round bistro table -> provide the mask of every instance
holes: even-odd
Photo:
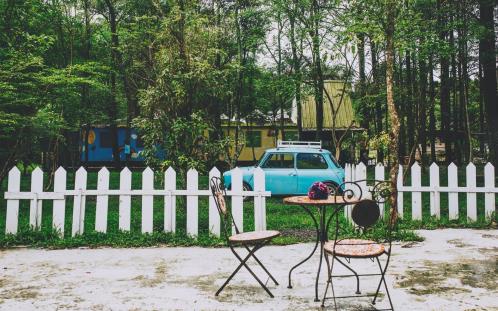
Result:
[[[309,196],[296,196],[284,198],[283,202],[287,205],[296,205],[301,206],[312,219],[315,225],[316,231],[316,243],[311,253],[303,260],[291,268],[289,272],[289,279],[288,288],[292,288],[291,277],[293,270],[311,258],[316,251],[316,249],[320,243],[320,258],[315,283],[315,302],[321,301],[318,298],[318,285],[322,262],[324,256],[323,247],[328,240],[328,234],[327,234],[330,221],[334,216],[338,216],[338,212],[346,205],[353,204],[357,202],[356,198],[346,199],[340,195],[336,196],[332,195],[325,200],[314,200],[307,197]],[[326,210],[332,208],[332,213],[326,221]],[[318,221],[313,212],[315,208],[318,210],[319,217]]]

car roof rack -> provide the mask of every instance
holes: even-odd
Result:
[[[277,148],[307,148],[318,149],[322,149],[321,141],[287,141],[277,140]]]

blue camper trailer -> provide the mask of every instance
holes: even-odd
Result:
[[[112,133],[109,126],[86,126],[81,129],[80,142],[80,161],[83,163],[88,163],[93,164],[109,162],[113,162],[112,141]],[[144,161],[144,158],[140,155],[144,148],[136,130],[134,129],[130,129],[130,142],[129,146],[125,146],[125,138],[127,131],[127,127],[118,127],[118,145],[120,153],[120,160],[125,162],[129,154],[129,161],[139,164]],[[88,160],[87,157],[87,147],[88,149]]]

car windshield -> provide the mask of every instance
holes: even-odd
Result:
[[[263,160],[267,154],[267,152],[264,152],[261,156],[257,162],[258,163],[254,166],[259,167],[257,166],[261,167]]]
[[[337,168],[338,168],[342,167],[340,165],[335,158],[331,153],[327,153],[326,156],[327,157],[332,161]]]

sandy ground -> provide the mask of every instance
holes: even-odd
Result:
[[[306,256],[312,248],[312,244],[267,247],[261,251],[260,258],[280,282],[279,286],[269,285],[276,298],[269,298],[247,271],[242,270],[218,298],[213,294],[238,263],[227,248],[218,249],[193,247],[187,248],[101,249],[48,250],[30,249],[0,250],[0,310],[283,310],[320,310],[320,302],[314,302],[314,281],[318,260],[318,255],[295,271],[293,289],[287,289],[287,275],[289,268]],[[427,240],[421,243],[396,244],[387,278],[395,308],[401,310],[498,310],[498,230],[449,230],[419,231]],[[339,309],[344,310],[367,310],[372,308],[367,297],[339,301]],[[354,294],[353,279],[346,281],[337,281],[336,294]],[[377,267],[367,259],[352,263],[360,271],[376,271]],[[378,278],[365,278],[362,282],[362,293],[374,291]],[[386,299],[384,295],[376,307],[386,307]],[[319,293],[323,295],[324,283],[323,276]],[[327,309],[332,309],[332,300],[327,300]],[[255,270],[266,281],[262,269]]]

